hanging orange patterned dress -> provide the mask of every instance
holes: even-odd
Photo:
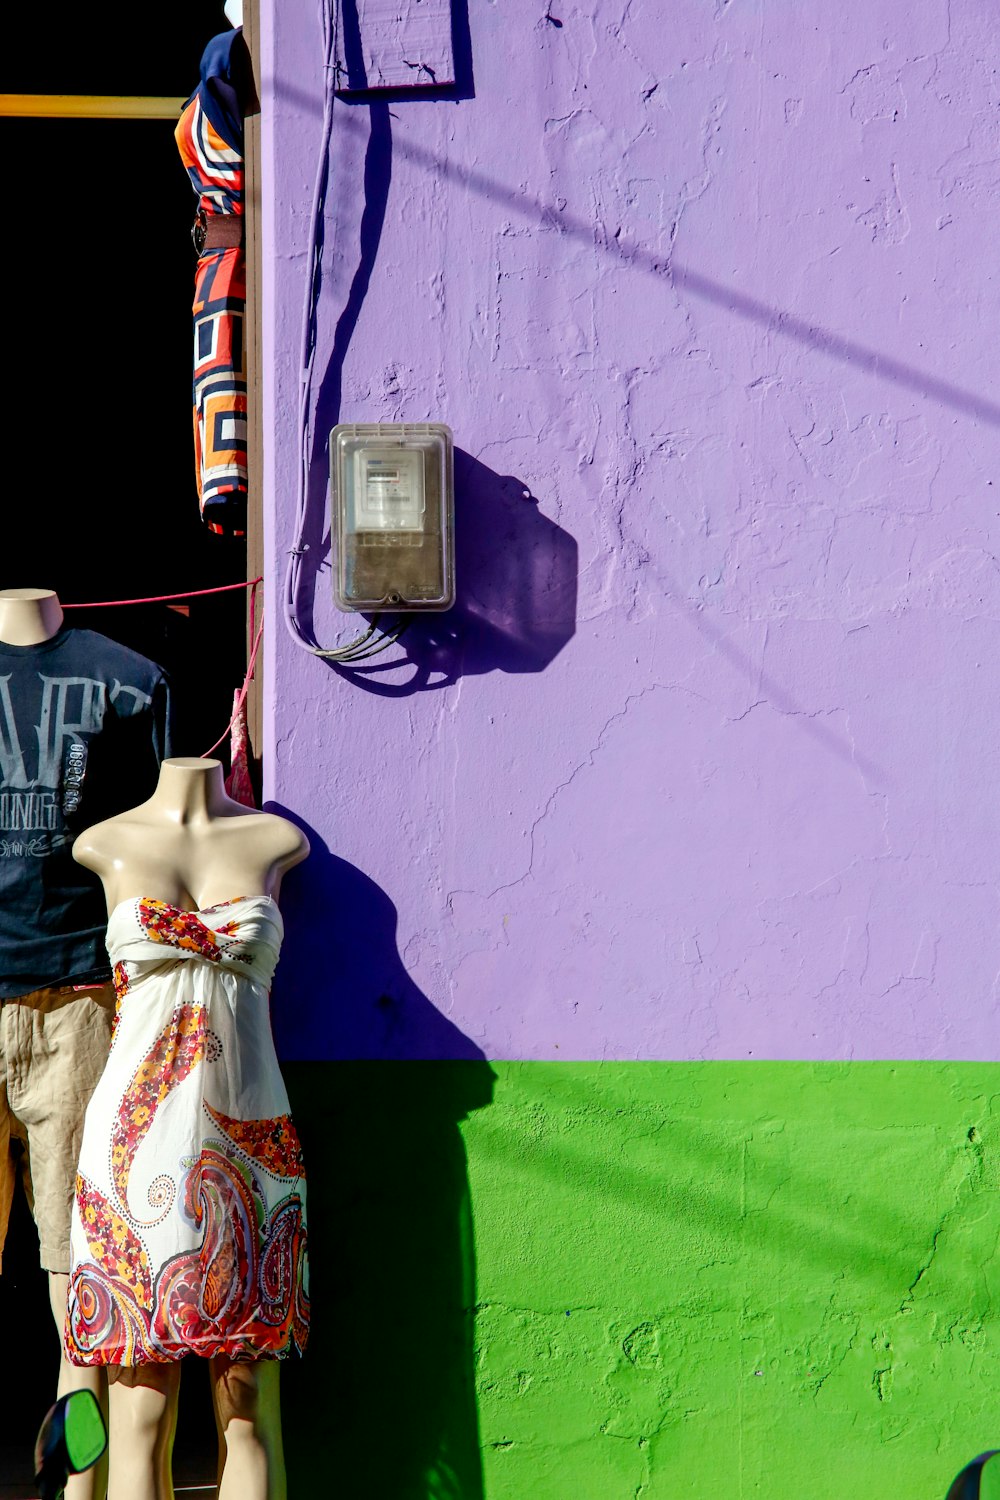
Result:
[[[219,35],[209,43],[201,61],[201,82],[185,105],[175,132],[178,149],[199,200],[193,236],[199,254],[193,308],[194,326],[193,412],[196,480],[201,514],[210,532],[240,537],[245,533],[247,490],[247,393],[244,330],[246,275],[243,236],[243,111],[252,86],[249,58],[240,30]]]

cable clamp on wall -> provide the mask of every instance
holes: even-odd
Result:
[[[312,654],[323,659],[346,663],[356,662],[379,654],[397,641],[410,624],[410,618],[405,618],[389,631],[380,631],[381,614],[377,614],[372,617],[368,629],[342,647],[334,648],[306,647]]]

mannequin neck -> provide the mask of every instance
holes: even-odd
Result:
[[[53,590],[25,588],[0,591],[0,642],[16,646],[38,645],[54,637],[62,627],[64,616],[58,597]]]
[[[245,809],[226,794],[222,765],[218,760],[202,758],[169,758],[161,764],[157,787],[146,805],[181,826],[209,822],[216,818],[231,815],[234,809],[245,813]]]

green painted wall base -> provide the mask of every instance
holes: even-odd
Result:
[[[364,1495],[366,1500],[735,1500],[788,1494],[822,1500],[871,1495],[943,1500],[952,1476],[979,1451],[1000,1444],[1000,1340],[992,1310],[1000,1295],[1000,1066],[961,1064],[584,1064],[367,1063],[290,1065],[285,1069],[309,1158],[315,1323],[309,1358],[287,1369],[284,1390],[291,1495]]]

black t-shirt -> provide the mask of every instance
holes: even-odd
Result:
[[[0,643],[0,1000],[53,984],[107,980],[110,971],[104,946],[107,918],[100,881],[71,858],[71,842],[82,829],[146,800],[155,787],[160,760],[168,753],[168,685],[161,667],[92,630],[63,628],[54,638],[32,647]]]

